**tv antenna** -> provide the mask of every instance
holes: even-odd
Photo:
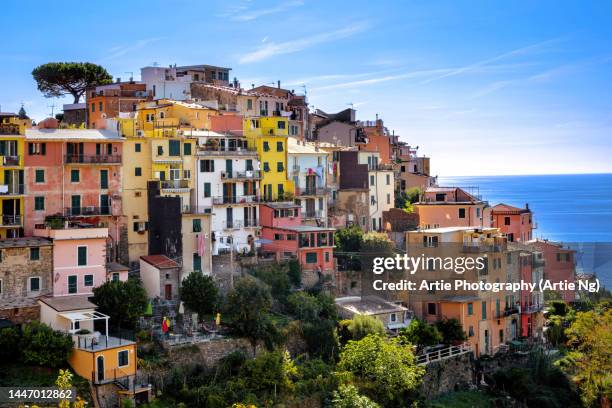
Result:
[[[126,71],[128,72],[123,72],[131,75],[130,76],[129,78],[131,82],[132,80],[133,82],[133,71]]]
[[[47,106],[50,108],[51,108],[51,117],[54,117],[54,109],[56,106],[53,102],[52,104]]]

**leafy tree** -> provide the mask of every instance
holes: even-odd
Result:
[[[359,394],[358,390],[355,386],[348,384],[350,385],[340,385],[337,391],[334,391],[331,406],[334,408],[379,408],[380,406],[366,396]]]
[[[612,310],[607,310],[600,314],[593,311],[577,313],[575,320],[566,331],[567,345],[571,350],[559,363],[572,377],[573,381],[578,385],[584,405],[588,407],[595,406],[604,406],[612,397],[612,360],[611,356],[612,344]]]
[[[339,341],[337,331],[337,325],[335,321],[331,319],[319,319],[304,323],[302,328],[303,336],[308,347],[308,352],[312,355],[319,356],[327,361],[334,359],[337,354],[337,351],[339,347]]]
[[[23,328],[23,336],[21,344],[24,362],[44,366],[53,367],[53,368],[65,365],[73,347],[73,342],[69,335],[59,331],[55,331],[50,327],[44,324],[37,322],[33,322]]]
[[[566,316],[569,310],[569,307],[564,301],[560,300],[555,300],[550,303],[549,312],[551,315],[562,316],[560,317]]]
[[[370,335],[358,341],[349,341],[341,353],[338,369],[352,373],[361,389],[375,401],[385,402],[385,405],[394,406],[404,406],[403,402],[407,400],[419,384],[424,371],[422,367],[416,366],[412,347],[401,345],[397,339],[389,339],[376,335]]]
[[[423,190],[419,187],[412,187],[404,192],[400,192],[400,193],[396,195],[395,204],[395,208],[400,208],[407,212],[412,213],[414,210],[413,204],[419,201],[421,194],[422,196]]]
[[[309,294],[310,293],[300,291],[292,294],[288,298],[288,304],[290,312],[299,320],[303,320],[310,321],[318,319],[322,309],[321,305],[317,297]]]
[[[136,326],[139,317],[143,315],[148,305],[148,299],[146,291],[139,280],[133,279],[129,279],[126,281],[109,281],[93,289],[93,301],[98,307],[99,311],[108,315],[112,323],[122,327],[132,328]]]
[[[288,392],[293,390],[293,382],[297,376],[298,372],[296,365],[291,359],[288,352],[276,351],[259,354],[255,359],[247,360],[240,370],[239,374],[239,378],[243,380],[246,387],[251,390],[261,393],[268,394]]]
[[[384,325],[382,321],[374,317],[365,315],[355,315],[352,320],[349,321],[347,328],[353,340],[359,340],[371,334],[384,335],[386,331]]]
[[[463,330],[461,323],[456,319],[443,319],[435,323],[435,327],[439,332],[442,336],[442,342],[447,345],[460,343],[466,340],[467,336]]]
[[[36,67],[32,72],[33,77],[37,83],[38,90],[42,92],[45,97],[59,97],[69,94],[74,97],[74,103],[78,103],[86,88],[94,86],[107,84],[112,82],[112,76],[102,67],[98,65],[90,63],[64,62],[51,62]]]
[[[218,300],[218,289],[212,278],[196,272],[190,274],[181,282],[180,297],[187,308],[197,313],[200,319],[206,314],[213,312]]]
[[[417,350],[421,350],[425,347],[440,344],[443,339],[442,335],[435,326],[418,319],[413,319],[408,327],[400,331],[400,335],[402,342],[411,344],[417,346]]]
[[[291,284],[287,272],[288,266],[274,263],[271,264],[260,266],[252,270],[252,274],[270,287],[272,297],[282,303],[284,303],[291,290]]]
[[[288,263],[288,272],[287,272],[289,279],[291,283],[294,287],[300,287],[301,285],[301,268],[298,260],[290,260]]]
[[[238,280],[233,290],[229,293],[227,301],[227,312],[233,319],[232,325],[237,334],[247,337],[255,350],[258,340],[264,340],[269,348],[276,340],[278,334],[275,326],[268,314],[272,305],[272,297],[269,287],[265,284],[252,277],[248,276]]]
[[[20,356],[20,348],[21,336],[18,330],[14,328],[11,327],[0,330],[0,360],[5,362],[18,360]]]
[[[354,224],[346,228],[338,229],[335,233],[334,241],[338,252],[358,252],[361,248],[363,241],[363,237],[364,233],[358,225]]]

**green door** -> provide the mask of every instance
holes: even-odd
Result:
[[[108,194],[104,194],[100,195],[100,214],[105,215],[109,215],[110,213],[110,203]]]
[[[194,253],[193,256],[193,270],[197,272],[201,272],[201,257],[196,253]]]
[[[70,210],[71,215],[80,215],[81,213],[81,197],[78,195],[73,195],[71,198],[71,212]]]
[[[227,159],[226,162],[226,173],[228,177],[231,177],[232,173],[233,166],[233,162],[231,159]]]
[[[100,170],[100,185],[101,189],[108,189],[108,170]]]
[[[73,294],[77,293],[77,276],[75,275],[70,275],[72,276],[68,276],[68,292],[69,294]]]

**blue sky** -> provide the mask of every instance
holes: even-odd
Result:
[[[140,67],[156,62],[161,65],[209,63],[231,67],[243,86],[281,81],[283,86],[302,92],[305,85],[311,105],[327,111],[341,110],[353,103],[359,119],[373,119],[377,113],[406,142],[420,147],[420,152],[431,156],[433,173],[445,176],[485,174],[531,174],[612,172],[612,3],[604,1],[574,2],[555,1],[521,2],[465,1],[399,1],[393,2],[292,0],[213,2],[201,1],[43,2],[3,1],[0,58],[0,104],[3,111],[17,111],[22,101],[31,117],[39,120],[50,113],[49,104],[61,105],[65,100],[47,100],[38,92],[29,72],[37,65],[51,61],[89,61],[103,65],[114,76],[126,78],[132,71],[138,80]]]

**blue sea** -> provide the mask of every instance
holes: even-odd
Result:
[[[612,287],[612,174],[581,174],[577,175],[546,175],[439,177],[438,182],[439,186],[456,186],[464,188],[473,194],[479,195],[491,205],[503,203],[523,208],[527,202],[532,211],[537,228],[534,232],[534,237],[563,242],[579,250],[577,261],[577,270],[581,272],[595,272],[608,289]]]

